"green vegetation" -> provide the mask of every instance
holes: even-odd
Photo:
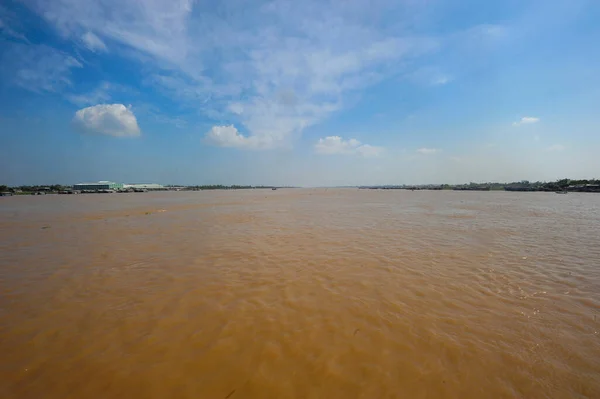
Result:
[[[583,179],[579,180],[561,179],[554,182],[530,182],[525,180],[520,182],[516,182],[505,185],[505,190],[510,191],[575,191],[596,192],[600,191],[600,180],[596,179]]]
[[[0,185],[0,192],[9,191],[18,194],[26,194],[38,192],[56,192],[73,189],[71,186],[65,186],[57,184],[52,185],[26,185],[13,187],[9,187],[5,185]]]
[[[437,185],[398,185],[376,186],[364,186],[359,188],[376,189],[394,189],[417,190],[454,190],[477,191],[550,191],[548,192],[561,191],[594,192],[600,192],[600,180],[596,179],[583,179],[577,180],[565,179],[561,179],[554,182],[531,182],[524,180],[519,182],[503,183],[494,182],[478,183],[472,182],[468,184],[454,185],[445,184]]]

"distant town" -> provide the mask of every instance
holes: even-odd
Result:
[[[271,186],[215,185],[195,185],[191,186],[163,185],[152,183],[134,184],[118,183],[110,181],[100,181],[96,182],[79,183],[69,186],[57,184],[51,185],[27,185],[12,187],[4,185],[0,185],[0,195],[4,196],[21,195],[71,194],[96,194],[119,193],[135,193],[153,191],[188,191],[211,190],[261,189],[270,189],[275,190],[280,187]]]
[[[504,183],[495,183],[491,182],[485,183],[474,183],[455,185],[444,184],[432,185],[393,185],[371,186],[361,186],[360,189],[380,189],[387,190],[392,189],[415,190],[444,190],[467,191],[508,191],[531,192],[600,192],[600,180],[596,179],[570,180],[572,179],[561,179],[553,182],[531,182],[526,180],[518,182]]]
[[[118,183],[110,181],[100,181],[96,182],[79,183],[68,186],[56,184],[52,185],[27,185],[12,187],[0,185],[0,196],[25,195],[73,194],[135,193],[153,191],[187,191],[220,190],[263,189],[294,188],[290,186],[278,186],[224,185],[162,185],[154,183],[132,184]],[[442,184],[406,185],[350,186],[355,188],[364,189],[389,190],[444,190],[467,191],[507,191],[530,192],[555,192],[559,193],[578,192],[591,192],[600,193],[600,180],[596,179],[582,180],[561,179],[553,182],[536,182],[524,181],[508,183],[473,183],[457,185]]]

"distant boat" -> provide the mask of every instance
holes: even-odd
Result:
[[[562,191],[556,191],[556,194],[566,194],[569,192],[565,190]]]
[[[277,190],[277,188],[273,187],[272,189],[273,191]]]

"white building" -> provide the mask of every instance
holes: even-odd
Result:
[[[123,185],[118,183],[107,181],[98,181],[100,182],[86,183],[82,183],[74,184],[73,187],[74,190],[88,190],[92,191],[107,190],[117,190],[123,188]]]
[[[167,190],[167,188],[159,184],[151,183],[147,184],[124,184],[123,187],[125,189],[142,190],[146,190],[150,191],[155,190]]]

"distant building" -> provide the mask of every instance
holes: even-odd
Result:
[[[96,191],[103,190],[118,190],[123,188],[124,184],[107,181],[100,181],[95,183],[80,183],[73,185],[73,190],[81,191],[88,190]]]
[[[142,190],[146,190],[150,191],[155,190],[167,190],[168,188],[163,186],[159,184],[151,183],[147,184],[124,184],[123,187],[125,189]]]

